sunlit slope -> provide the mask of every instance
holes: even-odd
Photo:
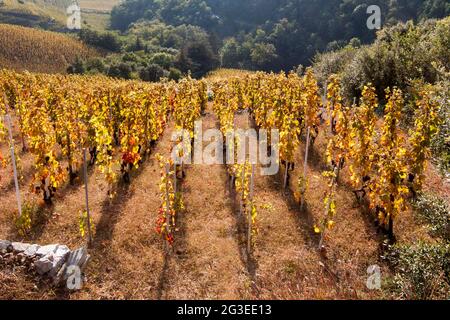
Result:
[[[0,6],[0,21],[4,23],[15,24],[30,27],[38,27],[53,30],[64,30],[67,20],[67,8],[75,2],[71,0],[2,0]],[[110,12],[113,6],[117,4],[120,0],[83,0],[78,2],[81,8],[81,15],[84,26],[89,26],[98,29],[102,29],[107,27]]]
[[[88,47],[73,37],[68,35],[18,26],[0,24],[0,41],[2,44],[0,47],[0,68],[8,68],[18,70],[26,70],[36,72],[54,73],[65,72],[69,64],[73,63],[77,56],[84,57],[96,55],[96,51]]]

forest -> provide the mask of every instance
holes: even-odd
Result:
[[[381,10],[383,27],[410,20],[417,22],[431,18],[442,18],[450,14],[450,4],[444,0],[405,0],[389,1],[377,0],[369,2],[361,0],[282,0],[255,0],[247,1],[231,0],[227,1],[209,0],[126,0],[112,10],[111,17],[111,28],[133,35],[140,36],[141,40],[163,48],[174,47],[172,29],[184,25],[197,26],[208,35],[208,41],[203,44],[220,56],[220,62],[223,67],[229,67],[264,70],[269,71],[289,70],[300,64],[307,65],[317,52],[330,51],[345,46],[352,38],[364,44],[373,41],[376,36],[376,30],[369,30],[366,26],[368,5],[378,5]],[[159,43],[149,36],[154,34],[157,29],[160,35]],[[185,38],[184,45],[186,50],[193,44]]]

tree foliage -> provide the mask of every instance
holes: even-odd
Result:
[[[148,21],[159,21],[164,24],[174,27],[185,25],[191,25],[199,27],[223,41],[222,58],[225,66],[272,70],[289,69],[300,64],[307,64],[317,51],[332,50],[346,45],[352,38],[354,44],[357,38],[364,44],[376,39],[376,30],[369,30],[366,25],[369,16],[367,12],[368,4],[362,0],[312,0],[250,0],[246,1],[234,0],[221,1],[215,0],[125,0],[114,8],[111,15],[111,28],[123,31],[127,30],[137,22]],[[450,5],[444,0],[406,0],[390,1],[374,0],[369,4],[381,7],[383,25],[388,26],[400,21],[405,22],[409,20],[419,21],[429,18],[442,18],[450,14]],[[269,54],[261,61],[262,53]]]

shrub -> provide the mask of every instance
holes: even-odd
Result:
[[[86,65],[86,69],[91,73],[104,73],[106,70],[105,64],[101,58],[95,58],[88,60],[85,65]]]
[[[425,221],[430,225],[432,235],[440,237],[446,241],[450,241],[450,207],[446,201],[436,196],[431,194],[426,194],[424,193],[419,195],[413,204],[415,210],[418,216]]]
[[[70,74],[81,74],[85,73],[86,69],[85,68],[84,61],[78,57],[77,57],[74,63],[67,68],[67,72]]]
[[[398,298],[412,300],[446,299],[450,298],[450,245],[419,243],[413,246],[405,245],[399,245],[391,247],[388,255],[388,259],[396,272],[392,282],[394,293]]]
[[[450,103],[447,102],[450,101],[450,73],[441,75],[444,79],[436,85],[437,93],[437,99],[441,106],[440,113],[440,117],[442,120],[439,130],[438,134],[433,138],[432,143],[432,149],[434,158],[437,160],[438,166],[442,173],[447,174],[450,172]]]
[[[121,50],[122,44],[120,40],[117,35],[111,32],[99,32],[85,28],[84,28],[80,31],[79,36],[80,40],[87,44],[101,48],[110,51],[114,52],[118,52]]]
[[[177,81],[181,79],[182,75],[181,71],[175,68],[170,68],[169,71],[169,79],[172,80]]]
[[[45,212],[42,207],[39,206],[34,203],[29,202],[25,202],[22,206],[22,212],[21,216],[15,216],[14,220],[17,231],[19,235],[24,237],[28,235],[35,228],[40,225],[45,224],[45,222],[48,218],[48,213]]]
[[[158,52],[153,55],[150,60],[151,63],[154,64],[158,65],[165,69],[169,69],[173,64],[175,59],[172,55],[162,52]]]
[[[109,67],[108,74],[109,76],[127,79],[131,79],[131,76],[132,70],[131,66],[125,63],[117,63],[119,64],[114,64]]]
[[[158,65],[156,64],[150,64],[149,66],[141,69],[139,75],[142,81],[158,82],[163,76],[164,78],[164,69]]]

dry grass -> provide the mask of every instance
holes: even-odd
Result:
[[[22,1],[14,0],[2,0],[4,5],[0,9],[0,13],[3,13],[8,20],[7,23],[29,26],[41,27],[39,24],[33,25],[30,20],[40,20],[45,27],[53,30],[54,26],[59,30],[64,29],[67,24],[68,14],[65,10],[75,2],[71,0],[26,0]],[[81,9],[81,18],[84,27],[89,27],[98,30],[105,30],[108,26],[111,9],[121,1],[119,0],[82,0],[78,2]],[[17,16],[22,17],[17,20]]]
[[[25,0],[21,1],[17,0],[3,0],[4,6],[2,7],[2,11],[11,11],[20,13],[32,16],[38,16],[53,19],[62,25],[66,25],[66,8],[72,4],[72,0]]]
[[[293,197],[296,179],[303,168],[296,166],[290,181],[290,189],[285,194],[281,189],[281,175],[270,177],[256,175],[255,196],[259,208],[258,221],[259,232],[253,257],[249,257],[245,248],[245,233],[233,195],[228,191],[225,167],[192,165],[186,167],[186,177],[182,185],[186,210],[179,215],[174,253],[166,255],[162,239],[153,231],[160,203],[158,185],[160,174],[154,155],[158,153],[168,156],[171,149],[170,135],[173,125],[169,125],[166,133],[158,143],[147,161],[133,176],[130,186],[119,186],[118,197],[110,202],[106,193],[107,188],[102,176],[95,170],[90,171],[90,205],[97,230],[90,253],[93,258],[86,271],[88,281],[80,292],[69,294],[52,289],[45,282],[39,281],[20,271],[12,273],[9,269],[0,267],[0,299],[377,299],[386,298],[383,292],[366,289],[367,267],[374,264],[381,265],[383,277],[389,276],[390,271],[379,258],[381,238],[372,218],[356,202],[349,186],[347,168],[342,173],[343,178],[337,191],[337,213],[335,229],[326,235],[326,253],[317,252],[318,238],[313,232],[312,227],[323,213],[323,199],[327,183],[320,173],[324,168],[323,156],[327,142],[326,134],[321,133],[316,141],[309,160],[310,187],[307,193],[307,210],[302,212]],[[26,239],[19,236],[13,226],[12,217],[15,213],[15,198],[10,168],[0,169],[0,176],[5,177],[0,183],[0,239],[31,241],[42,244],[63,243],[75,248],[85,244],[78,231],[79,212],[84,206],[84,190],[81,184],[63,187],[58,193],[54,206],[47,209],[48,216]],[[394,226],[399,242],[432,241],[425,227],[415,220],[409,209],[401,215]],[[21,154],[24,179],[21,184],[23,198],[36,202],[40,200],[27,192],[33,170],[31,155]],[[427,171],[426,187],[448,197],[449,189],[430,166]],[[217,117],[209,110],[203,121],[204,129],[217,127]],[[237,116],[238,127],[248,126],[246,113]],[[303,163],[303,143],[297,153],[296,163]],[[0,145],[2,152],[7,153],[6,145]]]
[[[96,10],[105,11],[111,11],[113,7],[119,4],[120,0],[80,0],[79,3],[81,8],[84,9]]]
[[[0,24],[0,40],[2,44],[0,48],[0,68],[7,68],[19,71],[27,70],[31,72],[60,73],[65,73],[68,66],[75,61],[77,56],[84,58],[98,54],[95,50],[88,47],[74,38],[70,36],[57,33],[12,25]]]

